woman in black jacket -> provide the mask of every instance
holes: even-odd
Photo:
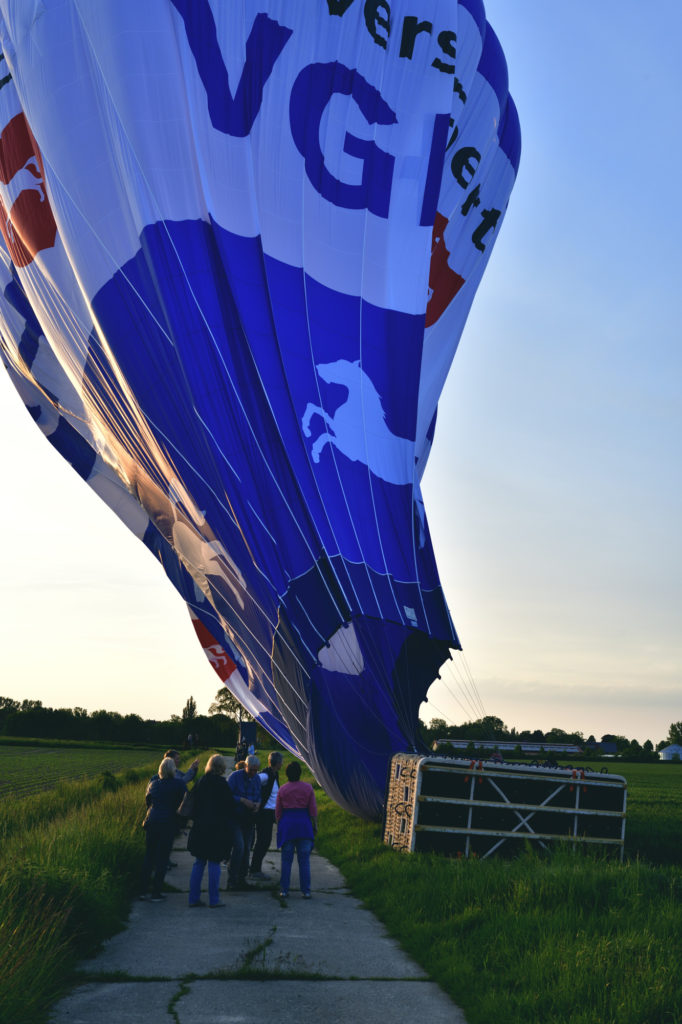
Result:
[[[193,823],[188,840],[188,849],[195,859],[190,878],[189,893],[189,907],[206,906],[200,897],[201,885],[205,868],[208,861],[208,885],[209,907],[216,908],[225,906],[219,899],[219,888],[221,861],[228,859],[231,850],[235,815],[234,799],[225,777],[227,758],[216,754],[208,760],[205,773],[196,785],[194,793],[195,799]]]

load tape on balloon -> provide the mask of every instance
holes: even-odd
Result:
[[[518,165],[520,138],[504,57],[479,0],[309,0],[246,0],[240,4],[209,0],[45,0],[40,5],[0,3],[0,201],[3,233],[0,329],[3,360],[30,414],[57,450],[155,555],[189,607],[199,641],[220,678],[272,736],[308,764],[327,791],[343,806],[369,817],[381,811],[387,764],[393,752],[417,747],[417,709],[444,660],[459,643],[440,584],[419,484],[434,435],[437,403],[477,286],[498,235]]]

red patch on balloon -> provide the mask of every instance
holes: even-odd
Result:
[[[24,267],[31,263],[37,253],[54,245],[57,229],[47,196],[44,181],[44,169],[40,152],[24,115],[20,113],[10,120],[0,135],[0,182],[7,187],[1,190],[0,201],[0,228],[12,260],[17,267]]]
[[[429,299],[426,310],[425,326],[429,327],[438,320],[464,283],[464,279],[451,268],[448,263],[449,250],[445,247],[444,232],[449,220],[437,212],[435,217],[432,236],[432,247],[429,278]]]
[[[197,636],[205,653],[219,677],[224,683],[233,673],[238,668],[230,656],[199,619],[192,617],[194,628]]]

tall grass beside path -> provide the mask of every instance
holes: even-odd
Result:
[[[101,941],[121,928],[129,912],[131,896],[137,885],[145,846],[141,826],[145,808],[144,793],[151,771],[146,767],[117,776],[106,773],[95,780],[79,783],[68,783],[46,793],[22,799],[4,798],[0,803],[4,826],[0,857],[0,1021],[15,1024],[39,1024],[46,1019],[48,1008],[68,986],[71,972],[79,958],[95,950]]]
[[[0,850],[9,838],[59,818],[69,811],[86,811],[91,804],[98,801],[107,789],[118,789],[123,781],[143,787],[158,766],[154,761],[147,766],[116,775],[109,772],[102,772],[95,778],[82,781],[61,781],[52,788],[17,799],[6,796],[0,799]]]
[[[682,870],[679,865],[645,863],[635,858],[623,864],[583,852],[557,851],[547,858],[529,852],[514,860],[453,860],[433,855],[400,853],[381,844],[381,826],[349,816],[317,790],[321,824],[316,848],[340,868],[353,892],[379,917],[399,943],[462,1008],[469,1024],[663,1024],[682,1023]]]

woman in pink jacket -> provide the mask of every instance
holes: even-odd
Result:
[[[310,855],[317,830],[317,808],[313,787],[308,783],[300,781],[301,769],[300,764],[293,762],[286,766],[286,774],[289,781],[278,790],[275,809],[275,817],[278,825],[277,836],[277,844],[281,851],[281,864],[280,897],[286,898],[288,894],[294,854],[296,850],[299,870],[299,883],[304,899],[311,899]]]

